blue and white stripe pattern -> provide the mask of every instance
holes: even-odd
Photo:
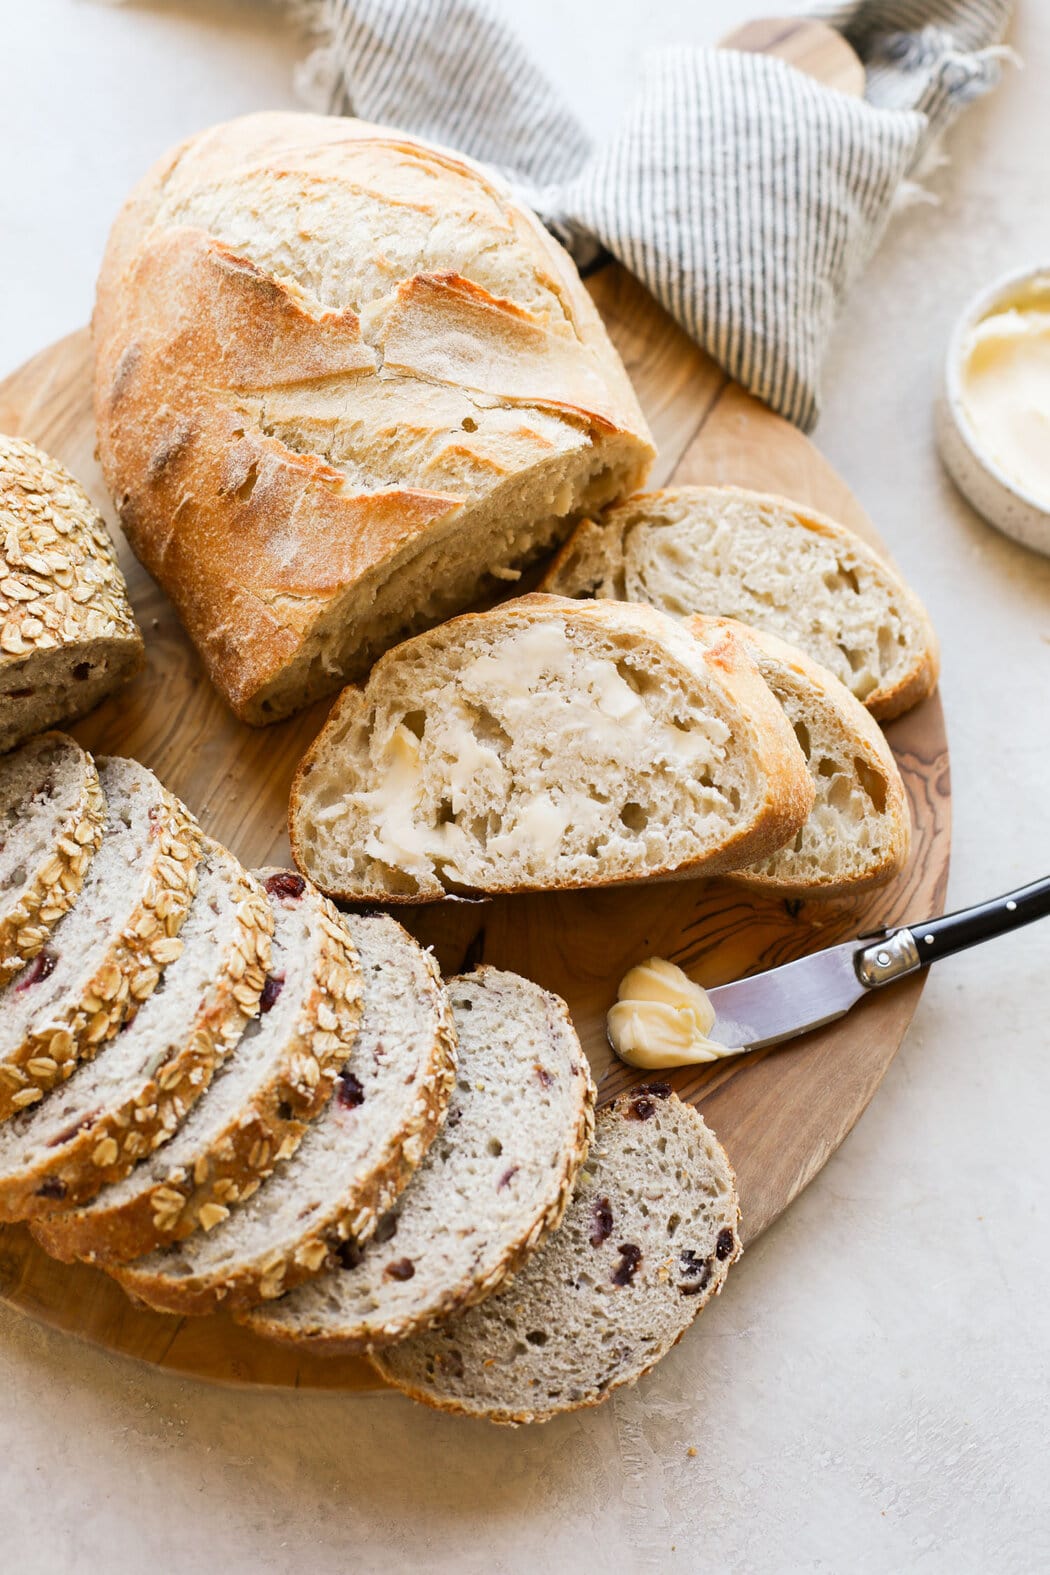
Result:
[[[842,301],[878,242],[900,185],[961,106],[997,81],[1012,0],[818,0],[807,11],[843,31],[867,65],[867,93],[862,100],[828,89],[772,56],[681,47],[653,52],[646,60],[638,94],[617,136],[598,148],[507,27],[481,0],[317,0],[305,8],[326,40],[311,62],[312,96],[333,113],[350,113],[446,144],[498,170],[584,266],[605,250],[636,274],[679,322],[738,382],[807,431],[817,421],[819,368]]]

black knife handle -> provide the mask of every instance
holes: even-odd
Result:
[[[930,920],[923,924],[912,924],[908,926],[915,940],[921,965],[926,965],[1050,915],[1050,876],[1039,880],[987,902]]]

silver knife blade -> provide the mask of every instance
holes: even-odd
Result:
[[[707,1037],[729,1049],[756,1049],[786,1040],[834,1020],[846,1013],[867,991],[856,972],[855,958],[864,947],[856,940],[835,946],[773,969],[706,991],[716,1017]]]

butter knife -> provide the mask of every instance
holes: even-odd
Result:
[[[863,936],[778,967],[706,991],[716,1019],[707,1037],[730,1050],[747,1051],[779,1043],[828,1023],[846,1014],[861,998],[939,960],[1050,915],[1050,877],[1044,878],[990,901],[922,922]]]

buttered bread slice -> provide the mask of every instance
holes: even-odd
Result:
[[[105,822],[105,807],[93,758],[71,738],[59,732],[42,733],[0,760],[0,987],[7,983],[22,966],[42,950],[51,931],[76,900],[92,857],[102,839]]]
[[[741,643],[732,634],[706,649],[669,617],[653,609],[529,595],[481,614],[466,615],[401,645],[378,662],[365,687],[345,690],[297,772],[291,796],[290,829],[295,862],[329,894],[355,901],[424,902],[448,894],[580,887],[719,872],[752,863],[794,837],[811,809],[814,789],[793,731]]]
[[[940,663],[936,639],[924,608],[887,561],[851,531],[819,513],[781,498],[727,486],[685,486],[636,496],[579,525],[548,571],[541,589],[565,596],[647,603],[682,619],[697,614],[726,616],[781,637],[833,672],[876,717],[886,720],[912,707],[935,687]]]
[[[529,981],[489,966],[447,982],[458,1043],[457,1077],[445,1122],[420,1169],[368,1244],[343,1254],[341,1267],[243,1316],[257,1333],[330,1352],[357,1351],[398,1339],[487,1294],[511,1274],[560,1219],[592,1133],[594,1090],[587,1063],[563,1002]]]
[[[115,1271],[127,1291],[160,1310],[197,1314],[245,1306],[277,1296],[357,1252],[417,1168],[444,1119],[455,1072],[455,1036],[447,1000],[433,959],[397,922],[380,914],[346,919],[360,961],[363,983],[362,1019],[353,1046],[325,1106],[308,1127],[298,1147],[253,1194],[217,1225]]]
[[[177,936],[195,891],[201,842],[199,829],[190,813],[138,762],[113,758],[100,763],[100,781],[106,804],[105,835],[89,866],[77,902],[56,925],[43,949],[15,975],[0,996],[0,1121],[36,1103],[52,1087],[69,1076],[79,1060],[88,1060],[131,1018],[156,986],[164,967],[178,952]]]
[[[907,797],[892,751],[871,715],[834,675],[776,636],[725,620],[695,618],[686,625],[701,640],[717,643],[729,627],[743,640],[790,722],[809,765],[815,792],[814,809],[794,840],[761,861],[729,876],[731,880],[775,893],[822,899],[845,895],[890,881],[905,865],[910,845],[910,818]]]
[[[372,1361],[381,1375],[413,1398],[438,1408],[509,1425],[546,1420],[559,1412],[600,1404],[616,1389],[635,1382],[678,1342],[700,1310],[719,1292],[740,1250],[737,1193],[727,1157],[695,1109],[679,1101],[665,1083],[637,1088],[599,1113],[592,1150],[562,1224],[505,1289],[431,1331],[374,1354]]]

